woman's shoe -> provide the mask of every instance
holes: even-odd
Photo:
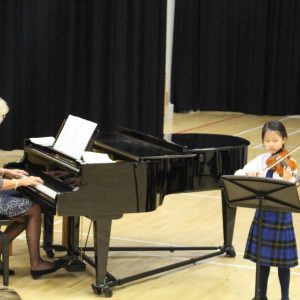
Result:
[[[65,261],[63,260],[56,260],[54,263],[53,267],[47,269],[41,270],[31,270],[31,276],[34,278],[32,279],[37,279],[44,275],[56,272],[56,271],[65,266]]]

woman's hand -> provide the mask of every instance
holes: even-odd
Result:
[[[24,170],[18,169],[3,169],[3,172],[6,177],[15,178],[21,178],[25,176],[26,176],[30,175]]]
[[[30,176],[26,177],[25,177],[18,179],[18,186],[28,186],[32,185],[33,186],[41,184],[45,183],[44,182],[40,177]]]

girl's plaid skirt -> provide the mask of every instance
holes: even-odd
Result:
[[[283,212],[263,211],[262,216],[262,225],[261,248],[261,259],[260,264],[264,266],[274,266],[284,268],[289,268],[298,265],[297,249],[292,218],[292,214],[288,212]],[[246,246],[244,258],[249,259],[255,263],[257,260],[257,247],[258,239],[257,241],[258,225],[258,209],[257,209],[251,226]]]

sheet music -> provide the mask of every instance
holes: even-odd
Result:
[[[57,139],[54,144],[53,148],[56,150],[61,152],[69,156],[79,160],[87,146],[91,138],[93,133],[97,126],[97,124],[93,122],[71,115],[69,115]]]
[[[111,160],[107,154],[94,152],[85,151],[82,156],[84,162],[88,164],[95,163],[116,163],[112,159]]]
[[[43,146],[52,146],[55,140],[55,138],[51,136],[48,137],[31,138],[30,137],[30,141],[35,144]]]

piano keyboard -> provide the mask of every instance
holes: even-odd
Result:
[[[34,188],[46,195],[53,199],[55,199],[58,193],[54,190],[46,186],[46,185],[41,184],[39,185],[34,186]]]
[[[60,193],[58,192],[53,189],[49,187],[44,184],[38,184],[40,185],[31,186],[35,189],[39,191],[53,199],[56,199],[56,196]],[[28,176],[25,176],[22,178],[26,177]],[[36,176],[35,174],[34,176]]]
[[[60,194],[61,193],[51,188],[44,184],[37,184],[39,185],[31,186],[35,189],[49,197],[54,200],[58,194]],[[33,172],[29,172],[31,173],[31,176],[40,176],[40,174],[33,174]],[[23,176],[23,178],[26,177],[28,176]]]

